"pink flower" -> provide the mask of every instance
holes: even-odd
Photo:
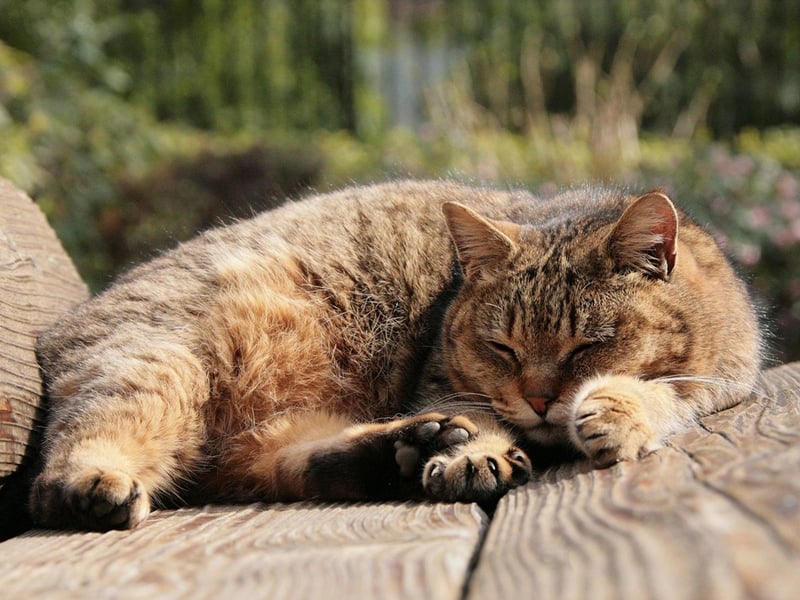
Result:
[[[798,192],[800,189],[800,185],[795,177],[790,173],[784,170],[778,177],[775,186],[778,198],[784,201],[796,201],[792,204],[796,204],[798,197]]]
[[[791,230],[787,228],[782,228],[774,231],[770,234],[770,238],[775,245],[780,248],[783,249],[793,245],[795,240]]]
[[[730,157],[717,157],[717,167],[719,174],[725,177],[747,177],[752,173],[756,165],[754,159],[747,155],[737,155]]]
[[[722,196],[716,196],[710,200],[710,206],[714,213],[721,215],[725,215],[729,214],[731,209],[730,204],[728,200]]]
[[[770,212],[764,206],[758,206],[751,208],[748,212],[748,217],[751,225],[757,229],[762,229],[770,223],[771,217]]]
[[[800,217],[800,201],[793,199],[787,199],[789,198],[780,200],[780,211],[782,216],[788,220],[791,220]]]
[[[740,263],[745,266],[751,267],[757,265],[761,257],[761,250],[759,246],[755,244],[746,243],[741,245],[738,249],[737,255]]]

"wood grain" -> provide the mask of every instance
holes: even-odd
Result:
[[[87,289],[38,207],[26,196],[6,180],[0,178],[0,490],[5,477],[13,473],[22,462],[33,440],[32,433],[40,424],[41,381],[34,351],[35,336],[55,322],[60,314],[88,295]]]
[[[508,598],[629,599],[736,598],[793,599],[800,595],[800,362],[765,372],[760,392],[736,407],[705,418],[695,428],[671,439],[667,447],[637,463],[625,463],[595,471],[580,463],[559,468],[502,499],[491,523],[478,506],[457,504],[258,505],[155,512],[137,531],[89,533],[35,531],[0,543],[0,598],[215,598],[222,597],[315,598]],[[35,337],[65,310],[87,296],[87,291],[49,226],[31,200],[0,178],[0,493],[0,500],[9,500],[10,482],[30,448],[39,420],[41,385],[34,353]],[[11,514],[2,504],[0,522]]]
[[[476,505],[409,504],[242,506],[155,512],[138,530],[86,533],[31,532],[0,544],[0,596],[11,598],[250,598],[376,598],[461,599],[466,576],[487,522],[487,517]]]
[[[588,471],[585,465],[575,465],[548,473],[542,480],[507,496],[498,506],[470,586],[469,599],[518,597],[520,589],[530,598],[640,599],[645,598],[797,598],[800,588],[800,362],[766,372],[761,392],[738,406],[703,419],[699,427],[672,439],[669,446],[637,463],[623,463],[606,470]]]

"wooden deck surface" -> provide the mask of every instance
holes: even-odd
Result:
[[[699,427],[672,439],[669,446],[641,461],[593,471],[580,464],[561,467],[503,498],[491,520],[477,505],[413,504],[227,506],[157,512],[137,531],[98,534],[33,531],[0,544],[0,597],[11,598],[341,598],[597,599],[688,598],[800,598],[800,362],[766,372],[762,391],[735,408],[705,418]]]

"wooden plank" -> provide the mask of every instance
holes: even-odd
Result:
[[[7,477],[15,472],[35,442],[34,432],[40,425],[41,378],[34,350],[36,336],[54,323],[63,312],[88,296],[88,290],[38,207],[26,196],[5,179],[0,178],[0,341],[0,466],[0,491],[4,487]]]
[[[0,179],[0,540],[25,530],[30,525],[25,509],[27,465],[34,457],[38,441],[37,433],[42,424],[41,403],[41,379],[34,348],[37,335],[53,324],[65,310],[88,296],[88,290],[41,212],[32,200],[6,180]]]
[[[221,598],[262,597],[277,600],[283,598],[366,598],[461,599],[466,577],[487,523],[487,516],[475,505],[408,504],[230,506],[155,512],[139,529],[98,534],[34,531],[0,544],[0,596],[10,598]]]
[[[518,598],[520,589],[530,598],[640,599],[645,598],[797,598],[800,588],[800,362],[766,372],[761,392],[738,406],[703,419],[699,427],[672,439],[669,446],[638,463],[623,463],[605,470],[591,471],[585,464],[555,469],[535,483],[514,492],[501,501],[493,519],[467,597],[473,599]]]

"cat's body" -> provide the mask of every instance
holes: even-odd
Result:
[[[288,205],[245,222],[211,231],[136,269],[42,337],[38,348],[51,399],[42,470],[31,492],[31,510],[40,524],[100,528],[134,526],[148,515],[151,500],[177,496],[203,501],[429,497],[453,500],[487,500],[528,479],[531,463],[514,445],[516,435],[546,444],[570,442],[598,463],[639,457],[697,416],[732,404],[757,376],[759,346],[757,325],[745,291],[709,236],[678,214],[663,194],[655,192],[638,199],[613,191],[585,189],[545,202],[526,194],[471,188],[445,182],[408,182],[350,189]],[[482,408],[490,407],[516,428],[503,427]],[[445,409],[450,397],[466,416]]]

